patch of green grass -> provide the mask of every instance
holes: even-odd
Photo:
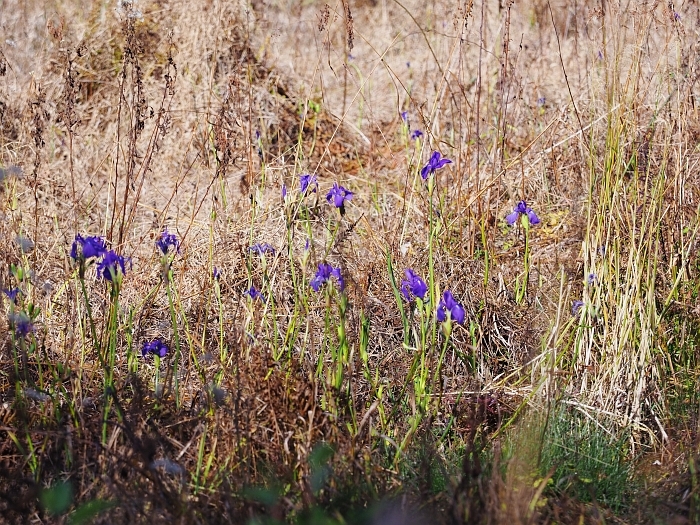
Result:
[[[700,340],[700,324],[690,312],[678,311],[670,311],[666,317],[666,327],[664,341],[664,352],[666,356],[663,380],[667,413],[673,422],[676,429],[688,429],[696,426],[700,395],[698,391],[697,353]],[[698,292],[692,291],[689,301],[694,304]]]
[[[616,511],[622,510],[629,505],[634,486],[629,446],[629,436],[625,433],[618,435],[608,430],[605,421],[598,421],[574,408],[562,406],[550,417],[542,438],[539,467],[540,475],[545,476],[552,471],[550,486],[555,493],[566,494],[584,502],[594,502],[602,504]]]

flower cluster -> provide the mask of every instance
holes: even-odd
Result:
[[[443,295],[438,305],[437,312],[437,320],[440,322],[445,322],[449,313],[449,320],[455,321],[460,324],[463,324],[465,319],[466,313],[464,308],[460,303],[456,301],[450,290],[446,290]]]
[[[142,351],[142,356],[145,357],[149,355],[149,354],[156,355],[161,358],[164,358],[167,354],[169,350],[168,346],[163,342],[159,339],[155,339],[151,341],[143,344]]]
[[[519,201],[515,207],[513,212],[506,216],[506,220],[512,227],[521,215],[527,215],[530,224],[533,225],[540,223],[540,220],[536,214],[531,208],[527,206],[526,201]]]
[[[439,169],[452,162],[450,159],[445,158],[441,156],[440,152],[434,150],[430,158],[424,167],[422,168],[420,173],[423,180],[427,180],[429,176],[436,172]]]
[[[77,234],[72,244],[70,253],[70,257],[75,260],[86,260],[90,258],[98,258],[104,254],[107,250],[105,239],[98,236],[83,237],[82,235]]]
[[[333,278],[337,280],[339,290],[344,291],[345,284],[339,268],[335,268],[327,263],[320,263],[318,266],[318,270],[314,278],[311,280],[310,285],[314,291],[319,292],[322,286]]]
[[[172,233],[168,232],[167,228],[165,228],[156,242],[157,248],[161,251],[163,255],[167,255],[171,247],[178,253],[180,252],[180,244],[178,239],[176,235]]]
[[[401,290],[402,294],[407,301],[409,301],[413,298],[418,298],[422,300],[425,300],[427,294],[428,288],[424,280],[411,269],[406,269],[405,272],[406,279],[402,280],[401,285]]]
[[[120,275],[125,275],[127,262],[131,268],[131,260],[120,255],[112,250],[108,250],[104,238],[96,236],[84,237],[77,233],[73,242],[70,254],[71,258],[80,263],[81,271],[84,269],[84,264],[87,259],[94,258],[100,259],[97,265],[97,272],[98,278],[102,278],[111,282]]]

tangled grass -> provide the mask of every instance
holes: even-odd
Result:
[[[4,311],[0,352],[0,516],[7,523],[281,523],[694,523],[698,521],[697,437],[698,241],[697,11],[691,4],[508,2],[315,4],[131,1],[84,4],[68,1],[8,3],[0,16],[6,37],[0,49],[0,285]]]

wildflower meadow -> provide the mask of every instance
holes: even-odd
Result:
[[[700,149],[698,44],[700,12],[695,2],[491,1],[348,0],[291,2],[262,0],[9,0],[0,13],[0,523],[35,524],[514,524],[700,524]]]

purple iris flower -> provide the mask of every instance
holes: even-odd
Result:
[[[244,292],[244,295],[248,295],[251,299],[256,300],[254,299],[259,299],[264,302],[266,301],[264,295],[253,286],[252,285],[249,289]]]
[[[31,252],[34,248],[35,244],[33,240],[27,237],[20,235],[16,235],[15,241],[23,253],[27,253]]]
[[[584,302],[580,300],[574,300],[572,304],[572,315],[575,316],[579,315],[584,305]]]
[[[410,136],[411,140],[416,140],[422,137],[423,136],[423,132],[417,129],[413,131],[412,132]]]
[[[14,331],[17,337],[24,337],[34,330],[34,326],[31,320],[28,315],[24,312],[10,312],[8,319],[10,326]]]
[[[409,125],[408,111],[404,111],[402,112],[401,113],[401,117],[402,121],[408,125]]]
[[[165,256],[171,247],[179,253],[180,244],[175,234],[168,232],[167,228],[165,228],[156,242],[156,245]]]
[[[316,192],[318,185],[317,179],[316,175],[308,174],[304,174],[300,176],[300,189],[301,193],[305,193],[312,185],[313,187],[312,192]]]
[[[76,234],[75,238],[72,244],[70,255],[71,259],[78,260],[79,258],[88,259],[93,257],[97,258],[104,254],[107,250],[104,238],[97,236],[84,237],[80,234]]]
[[[20,292],[20,288],[14,288],[12,289],[8,289],[2,290],[5,294],[12,302],[16,302],[17,297]]]
[[[283,183],[281,190],[281,192],[283,200],[286,198],[287,194],[287,189],[286,184]]]
[[[316,292],[319,292],[323,284],[330,281],[332,277],[338,281],[338,290],[343,291],[345,284],[339,268],[335,268],[327,263],[320,263],[318,266],[318,270],[314,278],[311,280],[310,285]]]
[[[440,152],[434,150],[429,160],[425,166],[421,170],[421,176],[423,180],[427,180],[429,176],[439,169],[452,162],[450,159],[445,158],[441,156]]]
[[[512,213],[506,216],[506,220],[511,227],[518,219],[522,215],[527,215],[529,220],[530,224],[533,225],[540,223],[540,219],[537,216],[535,212],[531,208],[527,206],[526,201],[522,201],[518,202]]]
[[[143,344],[142,351],[142,356],[145,357],[150,354],[159,356],[160,358],[164,358],[167,354],[169,350],[168,346],[159,339],[155,339],[151,341]]]
[[[427,294],[428,288],[424,280],[411,269],[406,269],[405,271],[406,279],[402,280],[401,285],[401,291],[404,297],[408,301],[410,301],[412,296],[424,300]]]
[[[336,182],[328,193],[326,199],[330,204],[332,200],[333,205],[337,208],[343,208],[346,200],[351,200],[354,193],[348,190],[341,186]]]
[[[273,255],[276,251],[273,246],[268,243],[257,243],[249,247],[249,252],[258,254],[259,255],[263,255],[267,253],[272,253]]]
[[[109,250],[103,253],[101,262],[100,260],[97,267],[98,278],[101,276],[104,280],[113,281],[119,274],[124,275],[126,274],[126,263],[129,263],[131,268],[131,262],[129,258],[125,258],[112,250]]]
[[[221,276],[221,271],[217,267],[213,267],[212,276],[214,280],[219,280]]]
[[[437,310],[437,318],[439,322],[445,322],[447,318],[448,311],[450,315],[450,320],[453,320],[460,324],[463,324],[465,319],[466,314],[465,310],[461,304],[457,302],[452,294],[448,289],[443,294],[442,298],[439,302]]]
[[[596,274],[594,273],[590,273],[587,278],[587,284],[589,285],[593,285],[598,283],[598,278]]]

